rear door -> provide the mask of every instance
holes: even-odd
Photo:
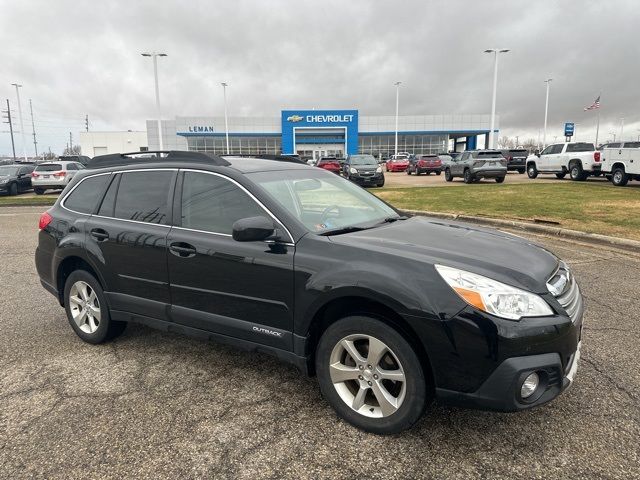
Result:
[[[293,244],[269,244],[264,241],[238,242],[232,238],[232,226],[238,219],[257,216],[274,218],[243,186],[223,175],[195,170],[183,170],[178,181],[175,206],[176,220],[168,238],[168,260],[172,305],[171,310],[174,321],[187,326],[288,350],[292,349],[293,279],[293,261],[295,248]]]
[[[98,265],[105,276],[106,293],[111,309],[166,320],[169,303],[166,242],[170,227],[172,199],[177,169],[159,169],[155,170],[130,170],[114,175],[97,213],[90,218],[87,225],[86,245],[90,259]]]

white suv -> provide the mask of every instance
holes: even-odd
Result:
[[[42,195],[48,189],[55,189],[62,190],[66,186],[79,170],[85,169],[83,165],[77,162],[71,161],[59,161],[57,162],[49,162],[38,164],[31,175],[32,177],[31,181],[35,194]]]
[[[585,180],[588,176],[592,175],[597,176],[601,174],[601,155],[599,151],[596,151],[594,144],[587,142],[570,142],[549,145],[538,155],[532,155],[527,158],[527,171],[529,178],[536,178],[539,173],[555,173],[558,178],[564,178],[568,172],[572,180],[577,181]]]

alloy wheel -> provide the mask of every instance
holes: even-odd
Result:
[[[384,343],[378,339],[369,335],[361,334],[356,334],[345,337],[336,344],[332,351],[330,358],[329,373],[334,387],[342,400],[353,410],[365,416],[375,418],[387,417],[395,413],[400,407],[405,399],[406,389],[406,379],[405,374],[396,354]]]
[[[94,333],[98,329],[101,319],[101,312],[99,300],[96,293],[89,284],[83,281],[77,281],[71,287],[69,294],[69,304],[70,310],[73,320],[80,329],[84,332],[90,334]]]

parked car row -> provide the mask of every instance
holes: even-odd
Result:
[[[36,194],[40,195],[44,194],[46,190],[50,189],[63,190],[77,172],[85,168],[83,164],[76,161],[63,160],[54,162],[42,162],[37,164],[24,162],[5,165],[0,165],[0,194],[16,195],[33,189]]]

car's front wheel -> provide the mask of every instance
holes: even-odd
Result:
[[[496,177],[495,179],[496,183],[503,183],[505,179],[504,175],[503,177]]]
[[[102,343],[119,335],[126,329],[126,322],[115,321],[111,319],[105,296],[101,286],[94,276],[83,270],[77,270],[70,274],[65,283],[64,294],[64,304],[70,325],[79,337],[86,342],[94,344]]]
[[[417,354],[407,340],[391,326],[379,320],[363,316],[351,316],[340,320],[330,326],[321,337],[316,353],[316,371],[322,393],[340,417],[357,427],[370,432],[381,434],[397,433],[409,428],[419,420],[423,413],[430,395],[423,369]]]
[[[536,166],[535,163],[532,163],[528,165],[527,170],[527,174],[529,178],[533,179],[537,178],[538,174],[538,171]]]
[[[561,173],[556,173],[555,176],[559,179],[564,179],[566,175],[566,171],[563,170]]]
[[[9,188],[8,190],[8,194],[11,196],[14,196],[18,194],[18,188],[16,183],[12,183]]]
[[[453,178],[453,177],[449,168],[445,169],[445,180],[448,182],[452,182]]]
[[[474,179],[474,177],[469,169],[467,169],[464,171],[464,175],[463,177],[464,183],[471,184],[469,183],[473,183]]]

